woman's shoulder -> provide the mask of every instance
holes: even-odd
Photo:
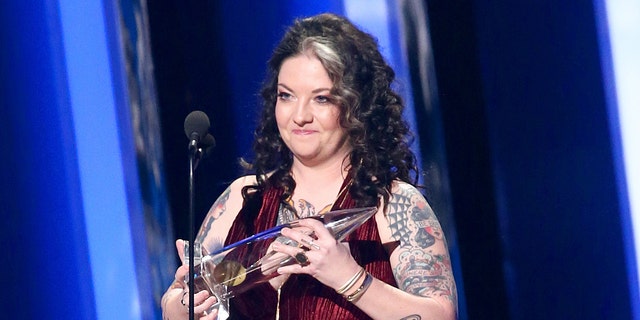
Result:
[[[247,186],[255,185],[257,181],[255,175],[246,175],[237,178],[229,184],[225,191],[221,194],[213,204],[203,222],[198,236],[199,240],[207,250],[209,252],[213,252],[221,247],[233,223],[241,209],[244,202],[242,194],[242,189]]]
[[[421,191],[417,187],[410,183],[403,181],[397,180],[392,183],[391,188],[391,197],[390,202],[399,201],[404,198],[409,198],[420,197],[425,198]]]
[[[257,179],[256,175],[252,174],[248,175],[241,176],[235,179],[229,186],[229,187],[233,192],[233,190],[237,190],[239,191],[248,186],[253,186],[257,185]]]
[[[410,183],[402,181],[396,181],[392,184],[391,193],[386,208],[387,209],[385,213],[389,216],[400,215],[404,217],[396,217],[399,219],[406,219],[406,214],[413,212],[423,211],[427,214],[432,214],[433,212],[431,206],[425,196],[420,189],[420,188]]]
[[[440,229],[437,218],[432,208],[419,188],[409,183],[401,181],[394,181],[391,188],[391,194],[384,213],[385,220],[380,219],[379,222],[387,224],[381,232],[381,239],[384,241],[399,241],[404,244],[412,243],[413,239],[409,236],[416,233],[416,227],[430,225],[434,228]]]
[[[231,183],[231,187],[240,188],[242,188],[246,186],[257,186],[258,184],[257,174],[248,174],[248,175],[244,175],[237,178]],[[275,172],[276,171],[272,171],[265,174],[264,179],[267,179],[272,176]]]

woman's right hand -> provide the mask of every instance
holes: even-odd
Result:
[[[163,315],[163,320],[188,319],[189,306],[190,304],[188,286],[185,280],[189,271],[188,265],[183,264],[176,270],[175,277],[175,281],[165,294],[162,305]],[[216,297],[210,295],[208,291],[204,290],[194,294],[194,314],[196,319],[209,320],[213,320],[217,319],[217,309],[207,314],[206,310],[210,308],[217,302]],[[181,260],[183,257],[183,244],[182,240],[177,240],[176,244]]]

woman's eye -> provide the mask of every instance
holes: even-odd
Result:
[[[283,100],[289,100],[291,99],[291,95],[289,93],[283,92],[279,92],[277,95],[278,99]]]
[[[317,96],[316,99],[317,102],[322,104],[329,103],[332,101],[326,96]]]

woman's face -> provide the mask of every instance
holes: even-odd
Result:
[[[329,161],[342,161],[351,150],[345,131],[339,124],[340,107],[334,104],[330,94],[332,83],[326,71],[319,60],[313,55],[300,54],[287,59],[282,63],[278,77],[278,96],[275,108],[276,119],[280,135],[297,160],[309,165],[315,165],[325,163]]]

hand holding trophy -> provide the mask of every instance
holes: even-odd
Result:
[[[294,241],[281,235],[281,230],[286,227],[294,228],[298,225],[296,220],[259,233],[210,253],[204,252],[196,242],[195,250],[199,251],[201,257],[200,262],[196,259],[195,264],[194,287],[197,292],[206,290],[219,301],[211,307],[208,313],[218,308],[218,319],[226,319],[229,315],[229,299],[279,275],[276,270],[280,267],[297,263],[302,264],[306,261],[301,261],[304,257],[291,256],[271,250],[270,246],[273,241],[278,241],[288,245],[299,245]],[[319,216],[308,218],[321,221],[337,241],[342,241],[353,231],[374,215],[377,210],[376,206],[332,211]],[[185,241],[185,246],[189,245]]]

